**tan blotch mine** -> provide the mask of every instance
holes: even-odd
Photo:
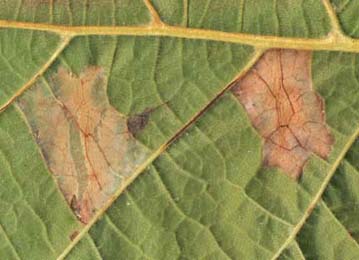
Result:
[[[123,180],[132,174],[135,168],[145,160],[148,154],[147,150],[137,142],[129,132],[127,126],[127,119],[111,106],[108,100],[106,89],[107,82],[103,70],[98,67],[88,67],[78,76],[72,74],[64,68],[59,68],[48,83],[38,84],[29,90],[18,102],[28,120],[37,142],[41,149],[44,158],[49,168],[56,178],[59,186],[71,208],[83,223],[87,223],[98,209],[102,207],[120,186]]]
[[[305,163],[313,152],[325,160],[328,156],[334,142],[325,121],[324,100],[313,90],[311,74],[311,52],[307,51],[285,50],[268,50],[250,71],[242,78],[237,81],[233,88],[233,92],[247,112],[252,123],[264,140],[263,156],[265,165],[279,168],[293,178],[298,178],[301,174]]]

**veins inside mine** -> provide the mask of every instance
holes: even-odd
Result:
[[[20,106],[26,116],[51,172],[56,176],[59,186],[71,208],[83,223],[87,223],[98,209],[102,207],[120,185],[123,179],[128,177],[140,163],[146,159],[147,152],[130,134],[127,127],[126,118],[110,105],[107,97],[106,86],[106,80],[103,70],[98,67],[88,67],[78,76],[74,75],[65,69],[60,67],[48,83],[48,88],[43,84],[38,84],[28,91],[19,101]]]
[[[278,167],[294,178],[298,178],[301,174],[304,165],[312,152],[325,159],[329,156],[334,140],[325,122],[325,112],[323,99],[313,90],[311,76],[311,52],[307,51],[285,50],[268,50],[247,74],[236,82],[232,90],[247,112],[252,123],[264,140],[263,156],[265,165]]]

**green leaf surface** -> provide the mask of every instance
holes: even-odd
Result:
[[[147,0],[87,1],[1,0],[0,5],[0,181],[0,259],[264,259],[359,259],[359,159],[359,50],[356,1],[293,1],[191,0],[181,1]],[[302,176],[295,180],[279,168],[267,167],[263,159],[263,139],[253,125],[246,109],[230,90],[234,82],[243,77],[261,57],[264,52],[273,48],[293,49],[312,51],[310,72],[313,88],[323,99],[326,124],[335,141],[327,159],[312,153],[304,166]],[[84,221],[82,210],[86,206],[85,191],[98,169],[106,176],[109,168],[119,181],[107,183],[98,190],[90,189],[87,196],[98,196],[100,203],[93,207],[89,220]],[[87,131],[97,115],[101,116],[92,133]],[[113,118],[106,117],[108,110],[112,111]],[[70,109],[73,103],[78,110]]]
[[[330,28],[329,20],[324,8],[320,1],[313,0],[307,1],[295,1],[285,0],[281,1],[269,0],[245,1],[246,0],[233,0],[225,2],[218,0],[174,1],[170,2],[163,0],[154,0],[153,4],[158,11],[164,22],[171,24],[188,26],[194,28],[201,28],[232,32],[238,32],[267,35],[276,35],[294,37],[323,37],[329,32]]]
[[[358,146],[359,142],[357,140],[349,151],[345,158],[342,162],[327,189],[323,195],[323,199],[334,215],[338,218],[349,234],[351,236],[357,241],[359,241],[359,225],[358,221],[359,213],[359,194],[356,188],[359,176],[358,171]]]
[[[62,49],[61,47],[60,37],[51,33],[25,30],[4,29],[0,32],[1,46],[1,54],[0,75],[2,79],[2,86],[0,90],[0,106],[4,105],[14,94],[18,92],[21,87],[32,79],[37,74],[41,67],[45,65],[51,58],[56,49]]]
[[[7,20],[14,20],[26,22],[43,23],[67,25],[130,25],[145,24],[150,21],[150,14],[146,7],[144,1],[138,0],[118,0],[110,1],[106,0],[102,1],[95,0],[81,1],[72,0],[66,1],[38,0],[16,0],[12,1],[6,0],[1,0],[0,19]]]
[[[352,36],[350,37],[358,38],[359,36],[359,22],[358,18],[357,13],[359,6],[359,5],[358,1],[348,0],[331,0],[331,1],[340,20],[342,27],[346,34]]]

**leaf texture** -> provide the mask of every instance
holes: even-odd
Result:
[[[271,259],[359,259],[358,193],[359,75],[357,1],[324,0],[282,1],[204,0],[166,1],[162,0],[68,1],[27,0],[19,1],[0,0],[0,148],[0,259]],[[304,108],[309,113],[322,107],[326,132],[318,134],[313,141],[330,133],[333,139],[323,156],[315,144],[306,156],[295,179],[288,176],[288,171],[278,164],[263,164],[263,139],[238,91],[244,91],[244,82],[267,54],[276,52],[308,54],[304,68],[310,92],[321,100]],[[251,83],[246,86],[249,101],[253,101],[255,89]],[[298,89],[298,77],[294,77],[289,88]],[[94,173],[102,178],[100,184],[96,180]],[[268,77],[270,73],[263,71],[260,76]],[[297,61],[290,60],[285,69]],[[285,115],[289,106],[282,106]]]

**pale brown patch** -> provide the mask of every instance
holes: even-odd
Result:
[[[87,223],[98,209],[103,206],[121,184],[122,180],[130,175],[138,165],[144,161],[147,155],[146,151],[130,134],[127,127],[127,118],[122,115],[109,104],[106,91],[106,79],[101,68],[97,67],[89,67],[81,73],[78,77],[61,68],[54,74],[50,83],[50,89],[43,84],[39,84],[26,93],[19,101],[20,106],[26,115],[49,168],[56,177],[60,188],[73,211],[83,223]]]
[[[263,153],[265,165],[277,167],[281,169],[291,177],[298,178],[301,174],[304,165],[312,152],[324,159],[328,157],[334,141],[325,122],[324,100],[313,90],[311,76],[311,52],[307,51],[285,50],[268,50],[251,70],[241,79],[236,82],[232,91],[246,110],[253,125],[264,139],[264,146]]]

